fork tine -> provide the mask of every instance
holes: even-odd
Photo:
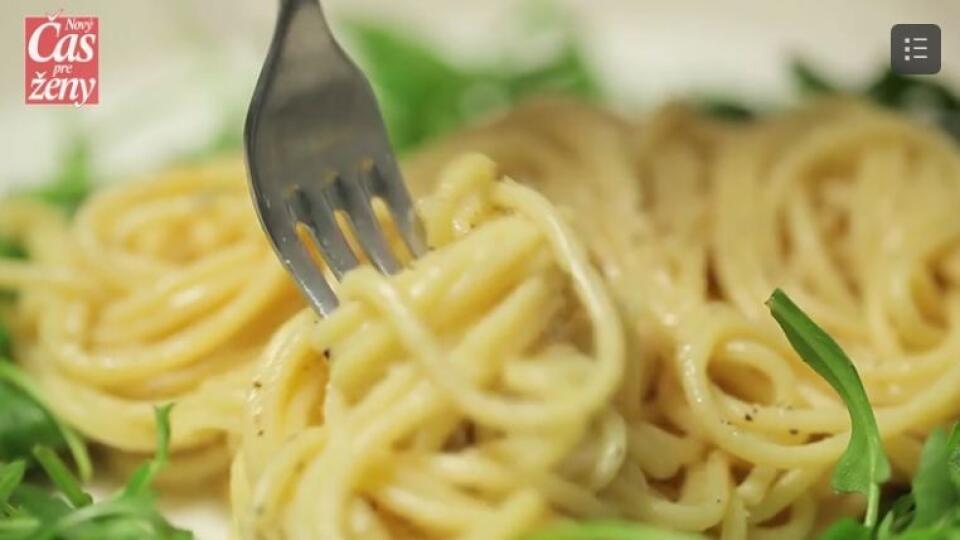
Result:
[[[370,260],[378,270],[385,274],[392,274],[398,271],[399,265],[387,242],[372,206],[372,195],[368,187],[374,167],[372,161],[366,160],[359,165],[355,178],[347,179],[341,177],[334,184],[337,188],[337,193],[356,233],[357,240]]]
[[[297,262],[291,261],[291,266],[296,274],[303,290],[314,309],[324,316],[330,315],[339,306],[339,300],[322,273],[318,272],[309,254],[304,247],[300,246],[296,251]]]
[[[294,229],[295,223],[290,223],[288,228],[274,230],[278,233],[273,236],[277,246],[277,251],[284,265],[291,270],[301,289],[314,309],[323,316],[329,315],[338,307],[339,303],[337,296],[323,275],[317,268],[315,263],[307,249],[298,238]]]
[[[244,138],[250,184],[259,218],[277,253],[315,309],[323,315],[331,313],[338,303],[334,293],[337,281],[358,262],[362,252],[382,273],[395,273],[400,266],[374,212],[373,199],[380,198],[392,215],[397,231],[415,258],[426,252],[414,208],[395,161],[372,87],[354,62],[344,52],[331,32],[318,0],[281,0],[274,36],[248,110]],[[358,250],[336,214],[341,211],[347,214],[350,227],[360,245]],[[323,259],[333,276],[318,269],[318,259]],[[317,178],[321,171],[335,171],[339,176]]]
[[[322,197],[315,201],[297,185],[290,194],[290,210],[293,218],[303,224],[309,233],[314,244],[319,250],[327,264],[338,280],[348,271],[358,265],[358,261],[337,223],[334,212],[336,207],[326,197]]]
[[[388,156],[372,169],[369,189],[373,195],[382,199],[389,209],[392,215],[401,236],[414,257],[419,257],[426,253],[427,249],[425,242],[426,236],[421,222],[415,211],[414,205],[404,183],[398,167],[392,156]]]

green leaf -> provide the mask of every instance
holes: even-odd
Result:
[[[835,341],[792,302],[784,292],[777,288],[767,302],[773,316],[783,330],[788,340],[801,358],[829,383],[837,392],[845,403],[851,418],[851,434],[847,448],[838,461],[832,479],[834,489],[847,492],[859,492],[867,496],[868,504],[864,524],[870,529],[876,524],[880,492],[879,486],[890,477],[890,466],[884,453],[877,424],[865,390],[853,364]]]
[[[10,239],[2,237],[0,237],[0,258],[17,259],[27,259],[27,253],[21,244]]]
[[[756,118],[757,113],[746,105],[733,99],[718,97],[707,97],[701,99],[695,103],[695,107],[699,110],[708,115],[725,120],[736,121],[747,121]]]
[[[6,463],[0,463],[0,515],[2,515],[2,509],[6,507],[9,499],[15,488],[19,486],[23,479],[26,468],[26,462],[21,459]]]
[[[947,436],[943,429],[938,428],[931,432],[924,445],[918,469],[912,481],[912,494],[916,508],[914,518],[909,528],[921,528],[934,524],[960,503],[960,495],[946,472],[949,451]]]
[[[898,108],[923,106],[943,110],[957,110],[960,106],[960,101],[949,88],[933,79],[899,75],[887,68],[880,75],[863,93],[882,105],[894,108]]]
[[[926,529],[913,531],[909,531],[897,537],[897,540],[956,540],[960,539],[960,530],[954,529]]]
[[[914,518],[915,510],[915,503],[912,494],[908,493],[894,501],[890,508],[881,521],[877,529],[877,535],[878,540],[887,540],[895,537],[909,527]]]
[[[393,145],[400,152],[406,151],[430,138],[453,129],[462,123],[462,114],[458,102],[472,82],[470,76],[451,66],[419,42],[382,27],[355,22],[347,25],[351,39],[356,44],[365,71],[375,88]]]
[[[166,531],[160,532],[157,527],[149,518],[139,519],[133,517],[128,514],[122,519],[106,519],[92,520],[81,526],[76,527],[70,530],[70,540],[98,540],[102,538],[108,538],[112,540],[139,540],[145,538],[170,538],[165,535]]]
[[[29,193],[49,203],[60,207],[70,213],[74,212],[93,190],[92,170],[90,157],[91,153],[87,139],[82,136],[78,135],[69,144],[64,155],[60,160],[60,169],[50,183]]]
[[[791,63],[790,68],[791,74],[798,88],[804,93],[809,95],[836,93],[838,90],[836,86],[826,80],[824,76],[814,70],[811,66],[801,59],[794,59]]]
[[[32,515],[40,518],[41,526],[27,537],[31,540],[188,540],[194,538],[190,532],[178,529],[169,523],[155,507],[153,492],[150,485],[158,471],[165,465],[168,458],[170,437],[169,416],[171,405],[156,408],[157,449],[153,458],[140,467],[129,479],[126,487],[111,498],[92,504],[76,504],[73,509],[58,496],[48,495],[44,498],[32,493],[33,500],[25,500],[23,505]],[[63,481],[57,481],[53,473],[54,481],[71,500],[76,499],[68,493],[78,487],[65,486]],[[33,491],[33,486],[25,486],[28,492]]]
[[[960,492],[960,422],[954,425],[947,446],[947,473],[956,491]]]
[[[189,540],[194,537],[190,532],[178,529],[169,523],[155,507],[154,496],[150,484],[168,459],[170,435],[169,416],[171,405],[156,408],[157,448],[154,457],[142,466],[131,477],[126,487],[110,499],[94,503],[56,453],[45,447],[34,448],[33,455],[57,490],[51,490],[44,486],[22,482],[26,465],[23,459],[0,467],[0,540]]]
[[[593,521],[591,522],[572,522],[549,527],[525,537],[524,540],[695,540],[705,538],[699,535],[665,530],[646,525],[629,522],[613,521]]]
[[[933,78],[899,75],[886,68],[874,82],[865,89],[864,94],[878,103],[897,110],[923,121],[930,121],[931,119],[943,129],[955,137],[960,137],[960,99],[950,88]]]
[[[66,538],[73,540],[88,539],[93,540],[105,538],[123,540],[164,540],[184,538],[193,538],[192,534],[174,527],[154,508],[152,499],[146,498],[120,497],[85,507],[65,516],[47,526],[36,536],[37,540],[48,540]]]
[[[12,357],[12,339],[7,328],[4,324],[2,320],[0,320],[0,362],[9,362]],[[0,399],[0,405],[4,402]],[[0,291],[1,295],[4,291]]]
[[[33,462],[31,451],[34,445],[40,444],[55,448],[65,448],[65,442],[54,419],[42,406],[21,389],[9,382],[0,380],[0,460],[25,459]]]
[[[85,481],[89,479],[92,473],[90,459],[83,442],[75,432],[52,415],[42,403],[38,392],[23,373],[11,363],[0,363],[0,460],[24,459],[29,462],[33,460],[32,450],[34,446],[41,445],[56,449],[68,448],[77,468],[80,478]]]
[[[91,504],[93,499],[88,493],[84,492],[77,480],[57,454],[47,446],[35,446],[33,450],[34,457],[54,484],[63,494],[71,505],[75,507],[82,507]]]
[[[23,483],[16,489],[11,497],[11,503],[15,506],[20,508],[24,513],[37,519],[42,523],[53,523],[72,513],[74,509],[69,506],[65,500],[56,494],[51,492],[47,487],[30,483]]]
[[[513,103],[531,94],[546,92],[573,95],[589,98],[600,94],[599,86],[579,50],[571,40],[544,64],[523,69],[507,66],[486,67],[469,69],[455,66],[439,56],[430,48],[417,40],[380,26],[355,21],[346,23],[347,33],[375,90],[394,148],[401,153],[409,151],[429,140],[466,124],[477,117]]]
[[[850,518],[845,518],[835,522],[828,528],[824,532],[820,537],[821,540],[869,540],[871,537],[871,529],[856,521]]]
[[[147,493],[153,480],[158,472],[164,467],[168,459],[170,434],[169,414],[174,404],[168,404],[155,408],[155,417],[157,437],[156,450],[154,457],[149,461],[138,468],[131,476],[123,492],[124,496],[133,497],[140,496]]]
[[[801,59],[795,59],[791,65],[791,72],[796,83],[801,92],[808,95],[847,93],[861,95],[882,106],[896,110],[924,122],[933,122],[956,138],[960,138],[960,98],[949,88],[934,78],[898,75],[887,66],[874,81],[863,88],[845,88],[830,82]]]
[[[14,517],[0,521],[0,540],[33,540],[33,533],[40,525],[38,519],[28,516]]]
[[[580,52],[572,43],[567,43],[551,62],[525,72],[507,72],[499,76],[501,84],[506,88],[508,97],[511,102],[516,102],[529,95],[540,93],[548,93],[572,95],[587,98],[600,97],[601,91],[585,59]]]

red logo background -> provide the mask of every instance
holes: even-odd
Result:
[[[25,104],[73,104],[77,106],[99,103],[99,17],[83,16],[62,16],[59,12],[54,15],[25,18]]]

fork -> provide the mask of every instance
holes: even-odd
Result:
[[[388,140],[385,127],[370,84],[334,38],[318,0],[281,0],[275,32],[248,110],[244,135],[247,170],[258,216],[279,257],[313,307],[322,316],[329,315],[339,304],[333,285],[327,280],[315,256],[318,252],[336,280],[361,262],[351,246],[347,234],[353,235],[366,258],[385,275],[397,272],[401,266],[384,234],[372,203],[375,198],[382,201],[410,254],[417,258],[425,251],[423,233]],[[345,215],[349,231],[342,230],[336,214]]]

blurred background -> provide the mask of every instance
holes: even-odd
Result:
[[[919,78],[960,90],[960,2],[953,0],[809,0],[797,2],[685,0],[672,2],[643,0],[325,0],[329,16],[342,33],[350,21],[369,21],[423,41],[430,52],[454,65],[496,71],[504,66],[538,62],[553,49],[571,40],[611,106],[636,114],[676,97],[719,96],[763,110],[788,105],[800,98],[795,74],[791,76],[790,61],[801,57],[833,84],[854,90],[866,87],[888,68],[890,26],[900,23],[936,23],[942,30],[942,72],[937,76]],[[276,0],[2,0],[0,10],[0,192],[49,181],[56,173],[66,149],[80,136],[89,143],[90,168],[106,183],[142,173],[211,146],[237,144],[247,103],[260,68],[274,24]],[[24,16],[39,16],[63,8],[66,15],[94,15],[100,18],[100,104],[94,107],[24,105]],[[227,538],[224,509],[218,503],[173,502],[175,522],[194,530],[201,539]],[[563,24],[544,25],[535,21],[545,5]]]
[[[238,129],[272,30],[276,2],[272,0],[5,0],[0,3],[0,126],[0,191],[19,183],[41,182],[52,174],[70,132],[79,132],[90,138],[92,166],[108,180],[147,170],[205,144],[231,124]],[[960,73],[960,2],[945,0],[869,0],[782,2],[751,1],[555,0],[549,3],[568,14],[578,46],[611,100],[622,108],[638,112],[676,95],[716,93],[754,103],[780,104],[797,97],[787,69],[790,59],[800,55],[834,81],[856,85],[874,76],[888,65],[889,30],[895,23],[937,23],[943,35],[943,70],[936,78],[958,89]],[[507,58],[521,59],[542,47],[542,36],[532,35],[518,15],[538,0],[327,0],[325,4],[336,24],[346,19],[374,20],[422,39],[454,64],[489,65]],[[26,106],[23,101],[23,17],[62,9],[69,15],[98,15],[101,27],[101,104],[76,110],[71,106]]]

